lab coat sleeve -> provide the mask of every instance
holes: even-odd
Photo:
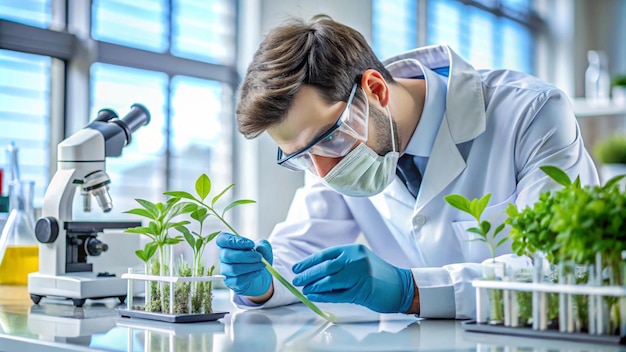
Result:
[[[285,221],[276,225],[268,239],[272,245],[274,257],[273,267],[282,274],[287,281],[292,282],[294,275],[291,267],[297,262],[322,249],[338,245],[354,243],[361,232],[342,196],[315,179],[311,176],[303,187],[297,190]],[[297,298],[278,281],[274,279],[274,294],[264,305],[257,305],[237,295],[233,295],[233,302],[240,308],[248,309],[253,308],[265,308],[279,306],[299,302]]]
[[[573,179],[579,176],[583,184],[598,184],[599,180],[595,166],[584,146],[580,131],[569,100],[561,91],[554,89],[539,93],[527,108],[527,113],[520,120],[516,130],[515,151],[515,172],[517,179],[515,204],[521,209],[527,206],[532,206],[543,192],[561,188],[558,184],[552,180],[541,170],[539,166],[550,165],[561,168]],[[412,272],[420,294],[420,316],[427,318],[444,318],[471,319],[475,317],[475,288],[471,285],[471,281],[482,276],[482,268],[480,263],[460,263],[431,268],[413,268]],[[531,261],[526,257],[517,257],[517,263],[512,265],[525,267]],[[502,247],[497,254],[505,254],[506,260],[512,260],[510,254],[502,253]],[[495,260],[505,261],[502,255]]]
[[[550,165],[558,167],[566,172],[572,180],[579,176],[583,185],[599,185],[599,179],[595,165],[585,148],[580,130],[569,98],[561,90],[553,89],[543,93],[535,100],[530,109],[538,112],[530,119],[525,119],[521,125],[517,136],[515,160],[518,180],[516,205],[521,209],[536,202],[540,194],[549,190],[561,189],[561,186],[547,176],[539,167],[546,165]]]

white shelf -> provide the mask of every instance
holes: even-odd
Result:
[[[585,117],[614,116],[618,115],[622,115],[626,116],[626,103],[618,103],[612,100],[606,103],[595,103],[591,102],[584,98],[573,98],[573,104],[575,115],[580,118]]]

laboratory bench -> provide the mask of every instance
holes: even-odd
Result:
[[[38,306],[31,302],[25,286],[0,286],[0,351],[178,351],[358,351],[415,351],[420,350],[443,351],[626,351],[626,346],[482,333],[464,331],[463,321],[422,319],[402,314],[376,314],[362,307],[346,304],[320,304],[321,308],[336,315],[341,323],[334,324],[326,322],[302,304],[297,304],[269,309],[239,310],[230,303],[229,291],[217,288],[214,293],[214,312],[229,312],[222,318],[214,321],[195,323],[172,323],[120,317],[116,309],[120,307],[118,299],[90,300],[81,308],[74,307],[69,299],[43,299]]]

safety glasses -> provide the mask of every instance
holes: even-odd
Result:
[[[309,170],[315,174],[317,174],[311,155],[315,154],[320,156],[337,158],[347,155],[359,141],[366,142],[368,134],[368,119],[369,113],[367,99],[364,92],[355,84],[352,89],[345,108],[333,126],[325,132],[310,142],[308,145],[294,153],[288,155],[284,154],[282,150],[278,147],[277,163],[291,170],[296,171]],[[354,99],[355,95],[358,90],[363,94],[362,99]]]

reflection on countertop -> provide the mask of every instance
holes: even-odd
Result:
[[[327,323],[301,304],[269,309],[242,311],[231,305],[228,290],[215,290],[214,310],[230,312],[223,318],[212,322],[174,324],[147,320],[122,318],[116,313],[117,301],[113,299],[87,302],[82,308],[76,308],[67,300],[49,301],[45,304],[35,305],[30,301],[25,287],[0,286],[0,350],[25,352],[30,351],[159,351],[387,351],[441,350],[474,351],[626,351],[626,346],[604,345],[466,332],[458,320],[424,320],[401,314],[378,314],[354,305],[320,304],[321,308],[338,316],[341,322],[337,324]]]

